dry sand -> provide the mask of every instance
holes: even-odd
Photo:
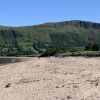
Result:
[[[10,64],[2,66],[0,66],[0,100],[100,100],[100,58],[91,58],[77,57],[73,57],[57,58],[51,57],[53,58],[31,58],[24,62],[14,63],[16,64]]]

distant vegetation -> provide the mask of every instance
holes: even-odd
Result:
[[[98,44],[93,43],[89,43],[89,44],[85,46],[85,50],[95,51],[99,51],[99,49],[100,49]]]
[[[56,56],[60,54],[65,55],[77,56],[80,55],[92,55],[99,56],[100,54],[99,50],[100,48],[100,24],[96,23],[74,20],[75,21],[68,21],[56,23],[48,23],[34,26],[16,27],[7,27],[1,26],[0,29],[0,55],[3,56],[19,56],[23,55],[38,56],[49,56],[56,55]]]

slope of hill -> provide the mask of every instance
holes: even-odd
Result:
[[[77,48],[75,47],[84,48],[87,44],[91,43],[95,43],[99,45],[100,47],[100,24],[98,23],[89,22],[76,20],[71,20],[73,21],[69,21],[54,23],[47,23],[39,25],[32,26],[18,27],[10,27],[0,26],[0,55],[18,55],[35,54],[39,54],[43,52],[47,49],[52,48]]]

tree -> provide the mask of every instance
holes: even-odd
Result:
[[[89,43],[89,44],[85,46],[85,50],[98,51],[99,51],[99,45],[95,43]]]
[[[92,45],[92,50],[95,51],[99,51],[99,45],[95,44]]]
[[[92,50],[92,43],[88,43],[85,47],[85,50]]]

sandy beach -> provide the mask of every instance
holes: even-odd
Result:
[[[0,100],[100,100],[100,58],[98,57],[89,58],[81,57],[71,57],[59,58],[51,57],[49,58],[30,58],[22,62],[11,64],[0,66]]]

